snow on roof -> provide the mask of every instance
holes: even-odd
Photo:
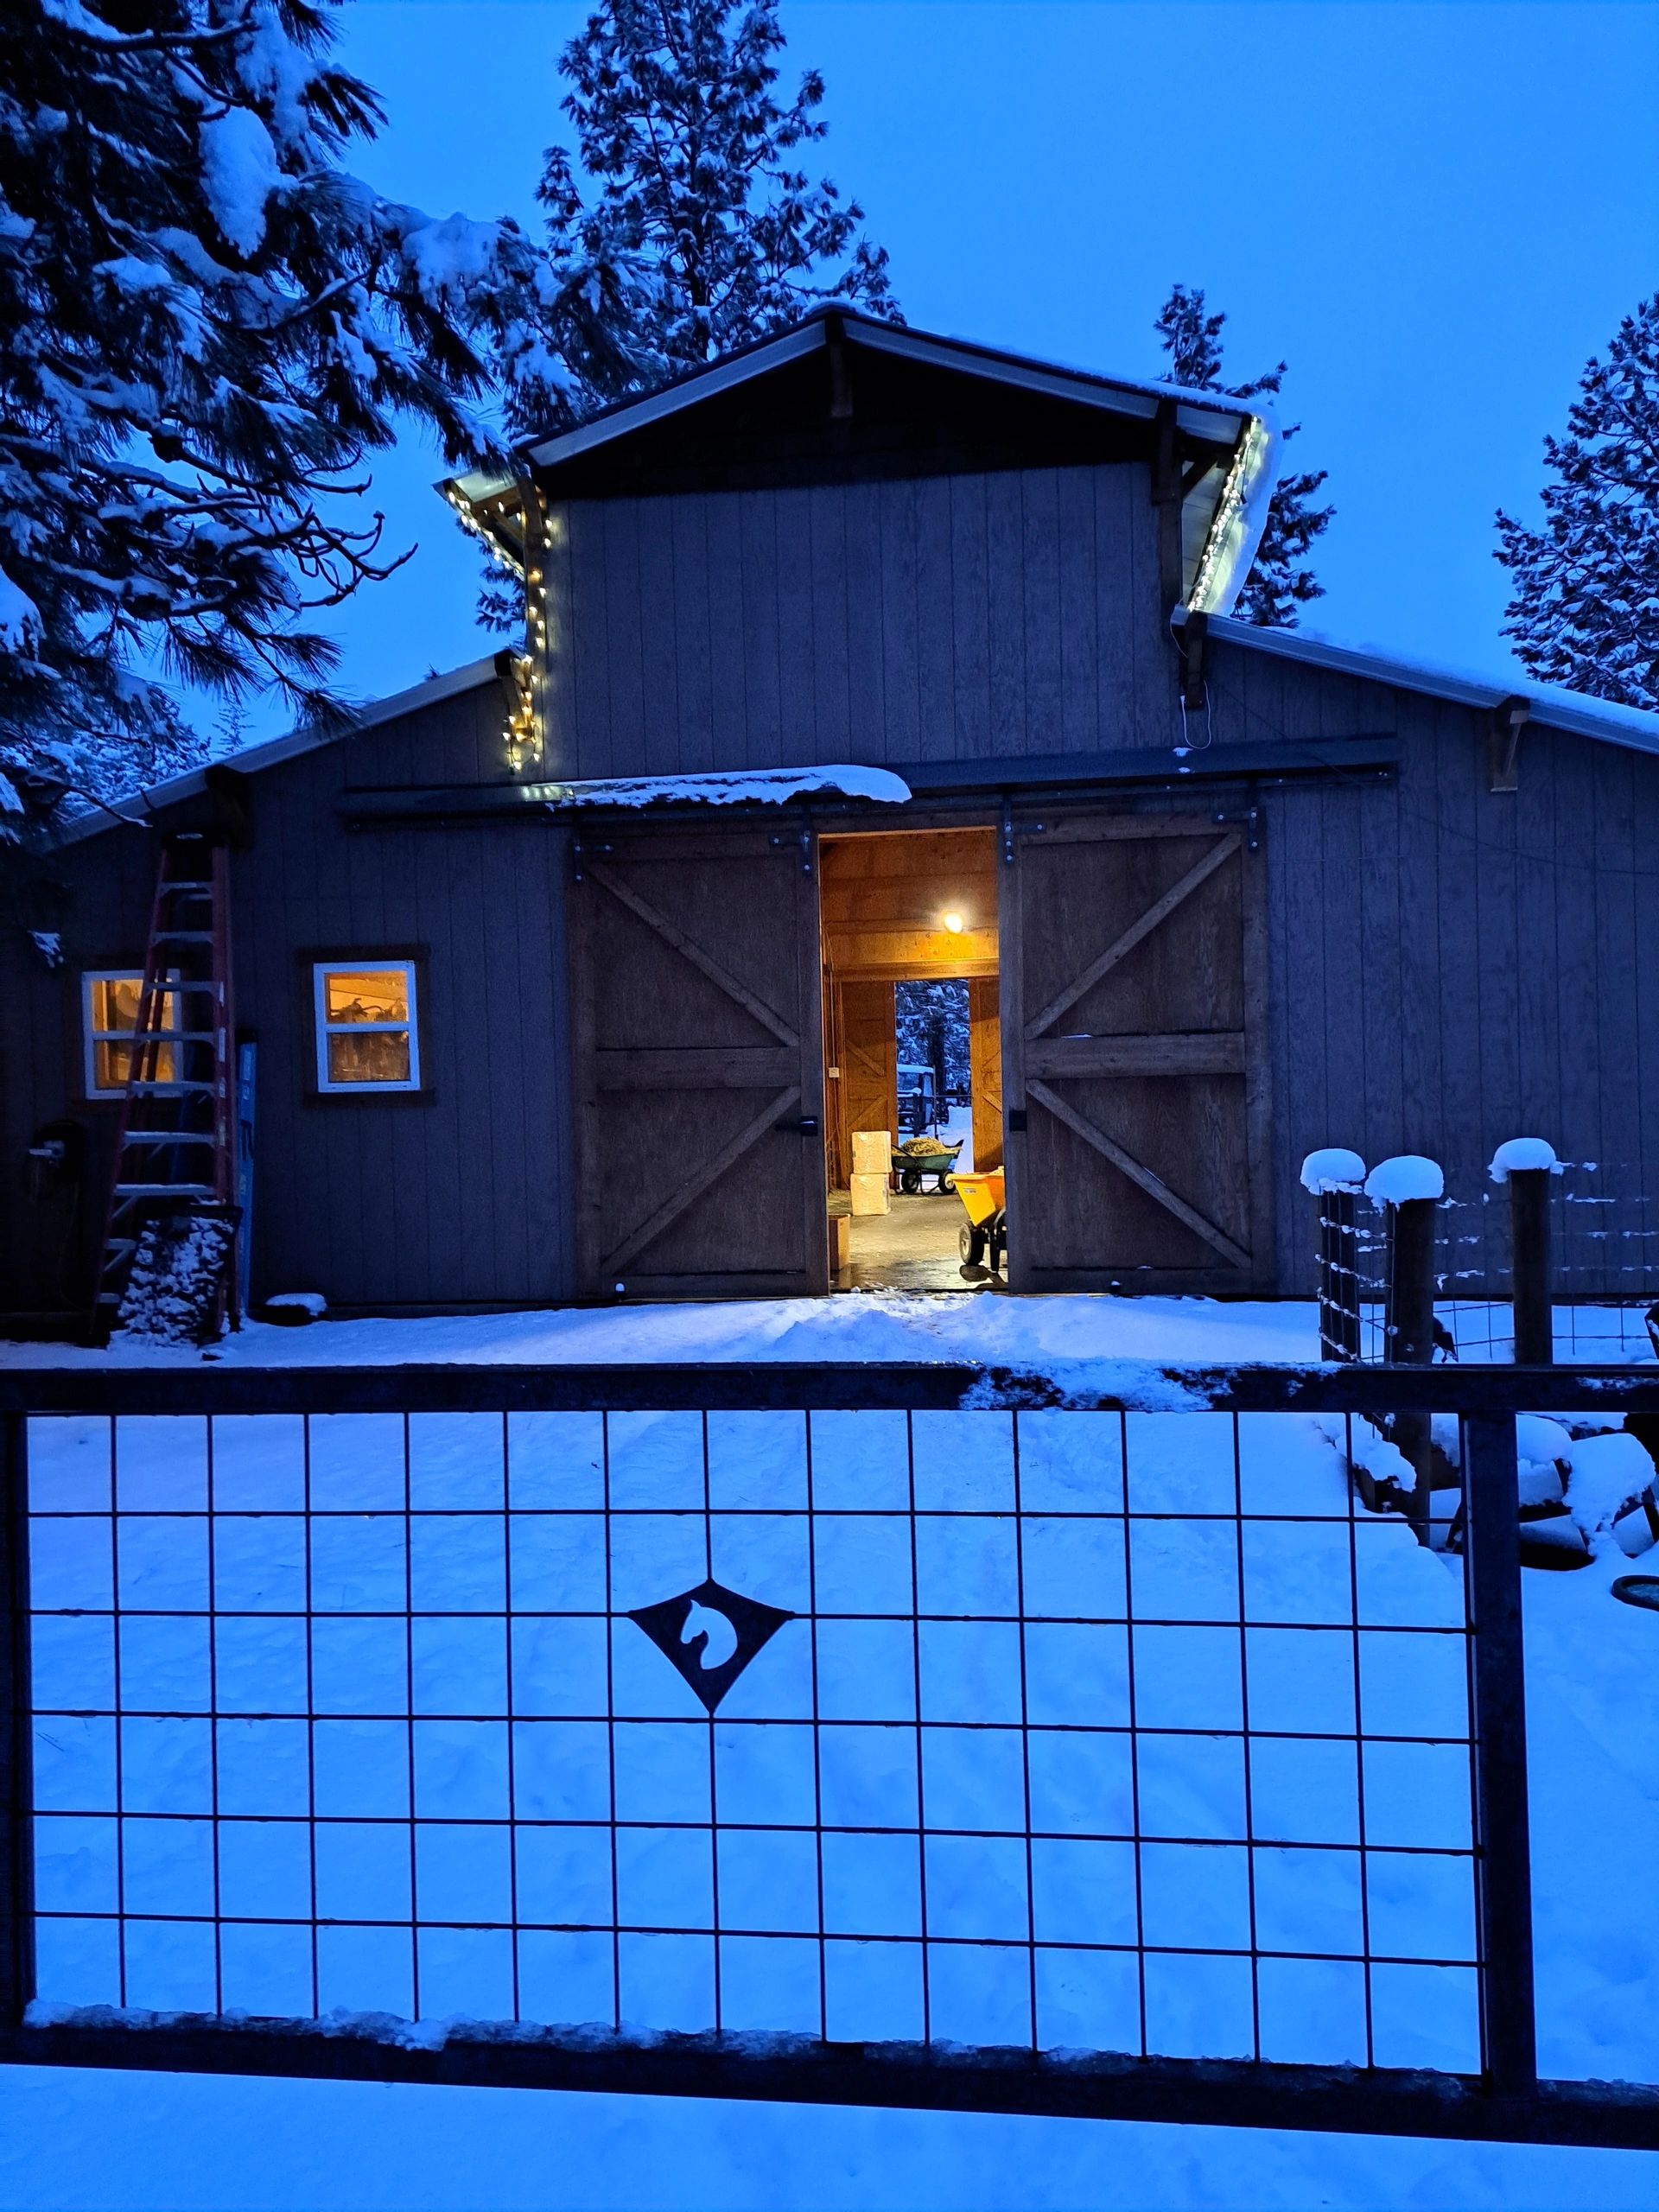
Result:
[[[887,804],[906,804],[912,795],[902,778],[884,769],[847,764],[833,764],[805,767],[702,772],[652,777],[595,779],[557,786],[561,806],[642,808],[658,804],[729,805],[749,804],[780,804],[801,796],[832,795]]]
[[[206,765],[232,768],[238,773],[256,772],[368,728],[499,680],[493,657],[429,678],[398,693],[355,709],[344,727],[303,726],[277,738],[258,743],[106,804],[91,802],[57,828],[56,843],[73,843],[125,824],[146,825],[151,811],[200,795],[206,788]]]
[[[1491,708],[1510,697],[1525,698],[1534,720],[1549,727],[1651,753],[1659,753],[1659,715],[1556,687],[1529,682],[1523,674],[1483,674],[1408,658],[1386,648],[1339,641],[1315,631],[1269,629],[1224,615],[1210,615],[1209,636],[1276,656],[1482,708]],[[1177,610],[1174,620],[1179,625],[1185,610]]]

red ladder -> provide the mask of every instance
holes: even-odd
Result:
[[[158,1216],[232,1204],[236,1190],[234,1073],[226,848],[202,833],[178,833],[162,844],[127,1081],[118,1125],[111,1184],[92,1313],[93,1338],[104,1341],[114,1326],[143,1225]],[[219,1294],[218,1319],[238,1323],[233,1265]]]

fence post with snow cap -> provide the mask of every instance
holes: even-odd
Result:
[[[1380,1162],[1364,1180],[1364,1193],[1386,1213],[1389,1237],[1385,1358],[1389,1364],[1432,1365],[1434,1346],[1435,1210],[1444,1193],[1444,1175],[1438,1163],[1419,1155],[1401,1155]]]
[[[1438,1163],[1420,1155],[1399,1155],[1379,1163],[1365,1179],[1364,1193],[1385,1212],[1388,1228],[1388,1273],[1383,1358],[1388,1364],[1422,1367],[1433,1363],[1436,1209],[1444,1193],[1444,1175]],[[1416,1473],[1411,1514],[1421,1541],[1427,1541],[1433,1469],[1432,1423],[1427,1414],[1413,1411],[1395,1415],[1391,1438]]]
[[[1480,1959],[1481,2036],[1484,2070],[1495,2092],[1522,2096],[1536,2090],[1537,2066],[1524,1668],[1519,1549],[1516,1422],[1513,1414],[1481,1414],[1463,1421],[1467,1592],[1475,1630],[1470,1653],[1475,1780],[1476,1887]]]
[[[1511,1237],[1511,1293],[1513,1326],[1513,1358],[1516,1363],[1532,1366],[1554,1364],[1553,1263],[1550,1215],[1551,1179],[1562,1172],[1553,1147],[1541,1138],[1516,1138],[1500,1144],[1489,1168],[1492,1182],[1508,1186]]]
[[[1319,1319],[1321,1361],[1357,1361],[1362,1356],[1355,1200],[1365,1180],[1366,1166],[1360,1154],[1341,1147],[1325,1147],[1308,1154],[1302,1164],[1300,1180],[1319,1205]]]

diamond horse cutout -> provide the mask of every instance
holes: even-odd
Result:
[[[712,1715],[724,1695],[791,1613],[733,1592],[710,1579],[690,1592],[632,1611],[627,1617],[634,1619],[680,1674]]]

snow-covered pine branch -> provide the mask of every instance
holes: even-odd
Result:
[[[305,619],[398,564],[377,516],[361,515],[364,464],[410,417],[429,425],[455,466],[499,456],[480,413],[493,359],[523,355],[527,326],[562,314],[574,329],[596,317],[579,284],[561,297],[540,251],[511,224],[442,219],[383,200],[340,166],[348,144],[372,134],[381,113],[369,88],[332,61],[334,0],[164,0],[135,25],[116,0],[18,0],[0,46],[0,778],[41,804],[65,785],[105,792],[167,771],[202,749],[177,714],[175,683],[237,695],[276,686],[300,715],[327,713],[334,649]]]
[[[1545,461],[1554,480],[1542,491],[1543,524],[1534,530],[1500,511],[1498,560],[1511,571],[1514,585],[1504,629],[1526,669],[1541,680],[1623,704],[1659,710],[1659,293],[1623,320],[1605,356],[1586,364],[1564,439],[1545,438]]]

